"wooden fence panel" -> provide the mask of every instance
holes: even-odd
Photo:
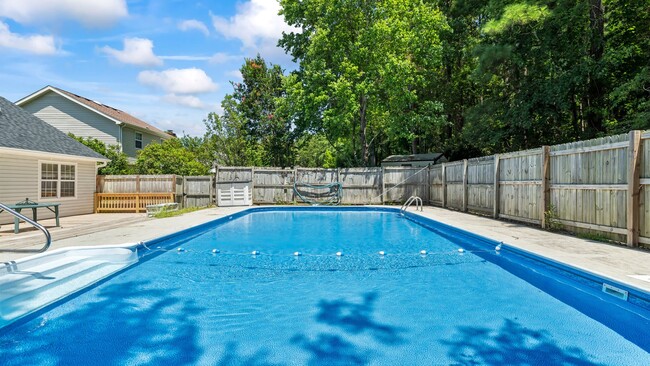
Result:
[[[287,204],[295,201],[294,192],[294,169],[270,168],[256,168],[254,172],[253,181],[253,202],[257,204]]]
[[[214,179],[213,176],[187,176],[183,178],[183,200],[182,207],[203,207],[211,205],[215,203],[214,199],[215,195]]]
[[[217,179],[216,179],[218,183],[225,182],[249,182],[253,180],[253,168],[249,167],[218,167],[217,170]]]
[[[348,168],[339,170],[339,178],[344,187],[342,201],[343,204],[382,204],[382,168]]]
[[[562,225],[573,230],[594,230],[611,234],[617,239],[622,239],[626,233],[627,182],[628,166],[627,152],[629,143],[629,136],[625,134],[552,146],[550,155],[551,163],[550,186],[551,200],[556,218]]]
[[[384,167],[385,202],[390,202],[403,203],[411,196],[428,197],[428,168],[416,167]]]
[[[175,175],[108,175],[106,176],[98,176],[97,181],[97,193],[163,193],[174,193]]]
[[[503,154],[499,156],[500,161],[499,166],[498,178],[499,190],[499,217],[533,223],[541,223],[542,165],[542,148],[513,153]]]
[[[494,201],[494,156],[489,156],[481,158],[468,160],[467,175],[467,200],[468,198],[467,206],[469,210],[481,213],[492,213]]]
[[[430,195],[429,199],[431,204],[438,205],[442,205],[443,201],[443,190],[442,169],[442,165],[435,165],[430,168],[429,176],[430,184]]]
[[[463,210],[464,194],[464,161],[457,161],[459,162],[447,163],[445,165],[446,185],[447,207],[458,210]]]

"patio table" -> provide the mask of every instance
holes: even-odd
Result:
[[[37,208],[45,208],[49,210],[55,214],[55,222],[57,227],[60,227],[59,220],[59,209],[60,203],[39,203],[26,200],[26,203],[20,203],[6,206],[14,210],[19,213],[24,209],[31,208],[32,212],[32,217],[34,221],[37,221]],[[15,216],[14,221],[14,233],[19,233],[19,218]],[[0,209],[0,213],[4,211],[3,209]]]

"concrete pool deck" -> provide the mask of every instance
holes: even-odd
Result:
[[[487,237],[524,250],[645,290],[650,292],[650,251],[630,248],[621,245],[609,244],[546,231],[525,225],[509,222],[433,207],[424,207],[422,215],[440,222]],[[56,235],[56,229],[52,230],[54,239],[50,249],[66,247],[131,243],[152,239],[223,217],[246,209],[249,207],[217,207],[188,213],[181,216],[160,219],[148,218],[143,214],[127,214],[123,217],[112,216],[116,214],[101,214],[93,215],[105,220],[96,225],[80,224],[75,231],[71,217],[66,225],[70,231],[65,235]],[[38,242],[38,233],[33,232],[21,242],[20,235],[13,237],[0,236],[0,248],[38,248],[42,242],[42,234]],[[14,253],[0,252],[0,262],[12,260],[32,255],[28,253]]]

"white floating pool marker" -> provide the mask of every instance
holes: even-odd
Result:
[[[219,253],[221,252],[217,249],[212,249],[212,253]]]
[[[176,249],[178,250],[176,251],[180,252],[184,251],[184,248],[180,247]]]
[[[255,250],[250,253],[253,255],[259,255],[260,253],[261,252]]]
[[[380,251],[377,253],[381,256],[384,256],[385,254],[385,252],[384,251]]]
[[[465,250],[463,248],[459,248],[458,251],[460,253],[464,253]]]
[[[421,250],[420,253],[422,255],[427,255],[427,251],[425,250]]]
[[[301,252],[297,251],[292,254],[295,256],[300,256],[303,254]]]
[[[336,252],[336,256],[340,257],[344,255],[343,254],[340,250],[339,252]]]

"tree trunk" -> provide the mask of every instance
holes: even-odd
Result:
[[[367,125],[366,115],[367,103],[367,95],[362,95],[360,99],[360,122],[359,137],[361,152],[361,156],[364,166],[368,166],[369,160],[369,152],[366,133]]]
[[[605,92],[603,82],[597,71],[598,71],[604,52],[604,12],[602,0],[589,0],[589,12],[591,33],[590,42],[589,57],[592,64],[588,80],[587,92],[583,100],[583,104],[585,109],[585,119],[587,123],[592,129],[591,134],[603,131],[603,118],[600,110],[603,104]]]

